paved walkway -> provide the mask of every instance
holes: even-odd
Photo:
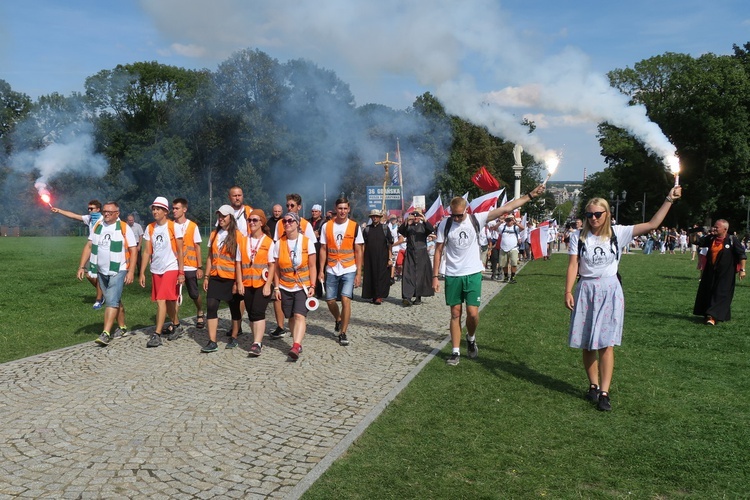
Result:
[[[298,498],[349,446],[447,340],[449,314],[442,293],[419,306],[405,308],[393,297],[379,307],[355,300],[348,347],[340,347],[333,336],[333,321],[324,304],[309,316],[303,355],[297,363],[287,360],[290,339],[266,340],[261,358],[247,358],[251,339],[242,335],[239,349],[225,350],[223,332],[230,322],[220,321],[220,352],[202,355],[200,348],[207,340],[206,331],[189,328],[189,334],[156,349],[146,349],[146,331],[100,348],[92,342],[0,365],[0,498],[116,498],[131,497],[170,498]],[[485,280],[483,290],[485,305],[500,289],[502,284]],[[391,291],[400,296],[399,283]]]

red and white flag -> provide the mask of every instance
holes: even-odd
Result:
[[[433,226],[437,226],[438,223],[443,219],[444,213],[442,205],[441,196],[439,195],[435,201],[425,214],[426,220],[430,222]]]
[[[530,234],[531,247],[534,258],[545,257],[547,256],[547,247],[549,220],[539,224]]]
[[[492,192],[476,198],[469,203],[469,213],[476,213],[487,212],[493,209],[497,204],[499,198],[505,189],[505,188]]]

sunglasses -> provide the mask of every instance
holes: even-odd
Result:
[[[586,218],[593,218],[598,219],[602,217],[602,215],[606,212],[602,211],[598,211],[600,212],[586,212],[585,214]]]
[[[247,219],[249,223],[258,223],[262,220],[259,218],[251,218]]]
[[[93,211],[97,209],[94,207],[88,207],[88,211]]]
[[[296,222],[294,219],[282,219],[284,224],[292,224]]]
[[[291,208],[297,207],[296,206],[296,204],[292,204],[294,203],[290,204],[286,204],[286,207]]]
[[[460,219],[464,217],[465,215],[465,213],[460,213],[462,214],[451,214],[451,217],[455,219]]]

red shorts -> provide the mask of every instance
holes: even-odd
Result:
[[[178,299],[178,289],[177,285],[178,277],[178,273],[177,269],[172,271],[168,271],[163,274],[152,274],[152,290],[151,299],[152,301],[161,300],[168,300],[170,301]]]
[[[396,265],[398,266],[402,266],[405,256],[405,250],[401,249],[403,250],[399,250],[399,252],[397,256]]]

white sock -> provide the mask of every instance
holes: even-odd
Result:
[[[475,340],[475,335],[470,335],[472,336],[468,336],[467,339],[470,342],[474,342]]]
[[[455,354],[460,355],[460,348],[453,348],[452,353]]]

